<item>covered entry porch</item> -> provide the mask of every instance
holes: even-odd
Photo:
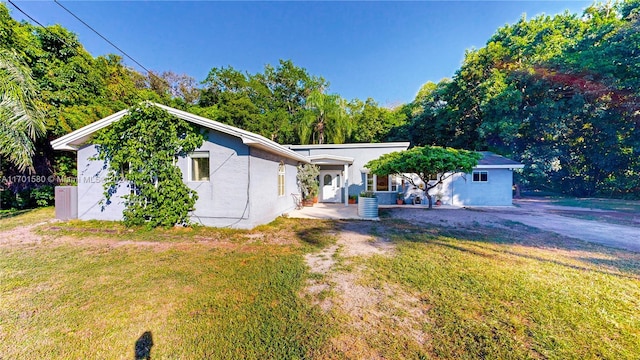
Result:
[[[349,167],[354,163],[354,158],[327,154],[309,156],[311,163],[316,165],[320,168],[319,179],[319,191],[318,200],[322,203],[342,203],[348,207],[348,199],[349,195],[348,190],[351,179],[349,177]]]

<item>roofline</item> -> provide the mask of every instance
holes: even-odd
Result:
[[[312,149],[328,149],[351,148],[378,148],[401,147],[408,148],[411,142],[386,142],[384,143],[357,143],[335,144],[320,144],[298,145],[283,145],[293,150]]]
[[[354,158],[350,157],[334,155],[323,154],[308,156],[308,158],[312,163],[317,164],[324,165],[347,164],[351,164],[354,162]],[[328,161],[321,161],[326,160]]]
[[[524,165],[519,163],[515,163],[513,164],[492,165],[478,165],[473,168],[475,169],[520,169],[524,168]]]
[[[184,111],[160,104],[151,102],[147,103],[160,108],[179,118],[197,125],[231,135],[240,138],[244,144],[302,162],[306,163],[310,162],[308,158],[293,151],[286,147],[279,144],[260,135],[212,120]],[[121,111],[70,133],[62,137],[52,141],[51,144],[54,150],[66,150],[77,151],[79,146],[70,143],[87,137],[119,120],[128,113],[128,108]]]
[[[77,151],[79,147],[71,144],[70,143],[74,141],[90,135],[110,125],[121,118],[128,113],[128,109],[125,109],[111,115],[74,131],[50,142],[54,150],[62,150]]]

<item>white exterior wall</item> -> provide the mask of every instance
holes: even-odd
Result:
[[[435,196],[439,191],[443,194],[442,203],[457,206],[513,206],[512,197],[513,171],[508,169],[488,169],[482,168],[477,171],[487,171],[488,175],[488,182],[473,182],[472,174],[465,174],[459,173],[454,175],[444,183],[441,190],[434,188],[430,193]]]
[[[284,213],[294,209],[295,205],[292,193],[298,193],[296,181],[297,168],[296,168],[297,162],[255,148],[251,148],[250,199],[251,223],[249,227],[254,227],[258,225],[268,223]],[[285,187],[283,196],[278,196],[278,169],[281,161],[285,164]]]
[[[366,178],[364,174],[369,170],[363,166],[368,162],[388,153],[406,150],[409,143],[359,143],[355,144],[338,144],[316,145],[300,145],[290,146],[292,150],[300,154],[307,156],[329,155],[353,158],[353,162],[348,168],[349,195],[357,195],[362,191],[364,191]],[[395,203],[396,199],[396,192],[386,191],[388,192],[377,192],[380,204],[390,204]],[[320,169],[328,169],[343,170],[343,165],[322,165]],[[343,190],[340,195],[343,197]],[[342,198],[341,203],[345,200]]]
[[[104,179],[107,175],[107,170],[103,161],[89,160],[91,158],[97,156],[97,151],[94,145],[87,145],[80,148],[77,152],[77,170],[78,176],[77,180],[78,194],[78,218],[82,220],[122,220],[122,213],[124,206],[121,196],[127,194],[130,190],[124,182],[112,196],[109,204],[106,203],[104,193]]]
[[[190,181],[190,158],[179,158],[177,164],[183,175],[183,181],[199,194],[195,207],[195,211],[191,213],[191,222],[207,226],[243,228],[251,228],[271,221],[281,214],[294,208],[294,202],[291,193],[297,192],[296,177],[296,162],[292,160],[263,151],[251,148],[243,143],[241,139],[221,132],[209,131],[202,146],[195,151],[209,151],[210,181]],[[123,183],[111,199],[110,204],[101,204],[105,199],[102,179],[106,176],[107,170],[103,161],[88,160],[97,155],[95,145],[88,145],[78,150],[78,218],[84,220],[123,220],[122,213],[124,206],[121,196],[127,194],[130,190],[127,184]],[[278,196],[277,182],[278,168],[281,161],[285,163],[285,196]]]
[[[220,227],[229,226],[242,227],[243,223],[248,223],[250,214],[246,205],[248,200],[246,193],[246,188],[248,181],[249,147],[243,143],[239,138],[215,131],[209,131],[202,146],[195,151],[209,151],[209,167],[210,172],[209,181],[190,181],[190,158],[178,158],[178,166],[182,172],[184,181],[188,187],[198,192],[198,199],[195,205],[195,211],[191,213],[191,221],[197,224]]]

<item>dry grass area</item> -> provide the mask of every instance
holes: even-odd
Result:
[[[483,212],[467,212],[465,217],[424,210],[401,219],[384,212],[380,222],[281,219],[250,231],[202,228],[179,228],[160,230],[128,229],[114,222],[47,222],[43,213],[34,212],[0,220],[0,358],[90,358],[131,359],[137,349],[157,359],[194,358],[239,359],[455,359],[590,358],[635,359],[640,351],[640,254],[617,250],[533,229],[519,223],[486,218]]]
[[[75,359],[83,358],[132,359],[136,349],[157,359],[194,358],[234,359],[297,358],[315,357],[334,329],[323,312],[298,297],[308,275],[302,254],[334,241],[325,235],[334,227],[331,223],[281,220],[250,231],[199,228],[158,230],[126,229],[113,222],[56,222],[35,226],[39,219],[22,218],[24,225],[0,233],[0,359],[28,358]]]
[[[640,254],[605,247],[534,229],[524,225],[489,217],[483,212],[449,212],[439,218],[439,212],[422,210],[427,220],[416,214],[409,214],[410,221],[395,219],[385,214],[381,223],[341,222],[337,244],[305,256],[314,275],[307,282],[305,296],[331,316],[340,329],[325,345],[322,358],[378,359],[581,358],[635,359],[640,349]],[[469,214],[462,218],[455,214]]]

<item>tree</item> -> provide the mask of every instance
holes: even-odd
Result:
[[[347,106],[348,113],[354,128],[351,133],[351,141],[356,142],[382,142],[393,128],[403,125],[406,120],[406,115],[399,109],[391,109],[379,106],[373,98],[369,98],[364,102],[358,99],[351,100]]]
[[[459,172],[468,173],[475,167],[482,156],[480,153],[464,150],[431,146],[415,147],[408,150],[384,154],[379,158],[368,162],[365,166],[378,176],[399,175],[413,185],[417,187],[413,174],[417,175],[424,184],[424,191],[429,203],[429,208],[432,208],[433,202],[429,191],[448,178]],[[435,181],[429,180],[436,177]]]
[[[160,226],[169,227],[178,224],[188,224],[188,212],[192,210],[197,199],[197,193],[183,182],[181,170],[175,165],[175,159],[185,156],[203,144],[204,137],[194,126],[180,119],[175,118],[165,111],[151,104],[143,104],[131,108],[127,115],[99,133],[94,140],[98,152],[97,159],[104,160],[108,170],[107,180],[104,185],[106,201],[108,205],[112,196],[123,183],[128,182],[131,193],[123,196],[126,208],[123,212],[124,222],[127,226],[144,225],[152,228]]]
[[[36,101],[36,85],[31,77],[31,72],[14,53],[0,49],[0,157],[5,157],[21,171],[33,168],[34,142],[37,138],[45,133],[45,127],[43,118]]]
[[[197,106],[188,110],[201,114],[215,115],[213,119],[249,130],[260,134],[274,141],[281,143],[300,143],[299,136],[301,130],[306,131],[301,124],[305,118],[308,97],[315,90],[324,88],[328,85],[323,78],[309,75],[305,69],[296,66],[289,60],[280,60],[279,65],[275,67],[266,65],[263,73],[251,74],[237,70],[232,67],[212,68],[203,84],[204,86]]]
[[[314,90],[308,97],[306,103],[306,111],[302,122],[299,127],[298,132],[301,144],[308,144],[311,142],[319,144],[324,144],[325,142],[338,144],[343,143],[351,135],[352,127],[351,119],[347,115],[345,109],[346,105],[344,100],[338,94],[325,94],[319,90]]]

